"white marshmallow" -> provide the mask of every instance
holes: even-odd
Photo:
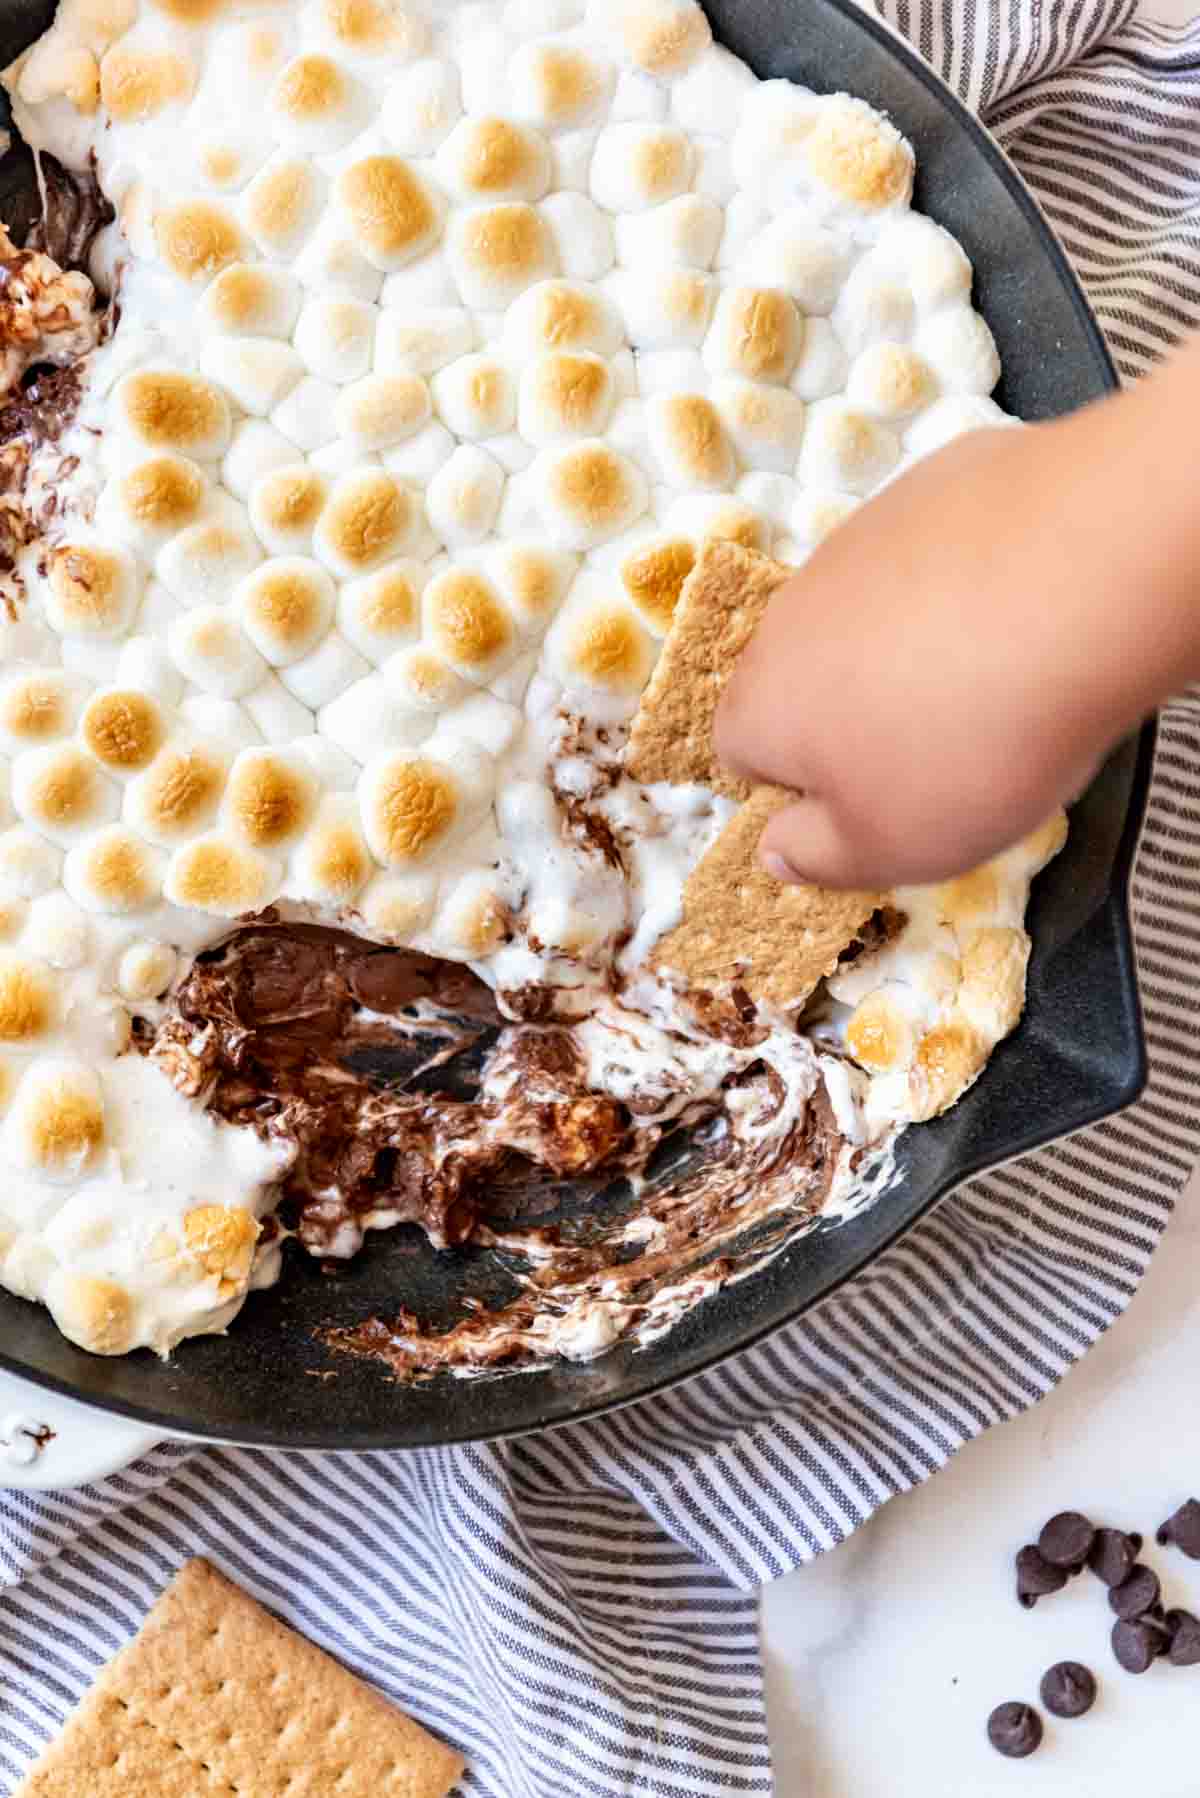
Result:
[[[223,602],[236,582],[262,559],[262,552],[244,509],[229,499],[211,515],[172,538],[159,553],[154,566],[160,582],[186,607]]]
[[[431,307],[418,310],[385,307],[378,316],[375,340],[375,370],[382,374],[409,374],[428,377],[474,349],[475,331],[470,314],[461,308]]]
[[[499,510],[504,488],[505,476],[499,464],[483,450],[473,445],[461,445],[437,472],[426,489],[425,504],[429,524],[443,543],[452,548],[464,547],[482,541],[491,531]]]
[[[240,702],[200,693],[191,693],[184,699],[179,709],[182,723],[204,741],[219,743],[228,756],[244,748],[254,747],[262,741],[260,733]]]
[[[323,448],[332,441],[336,433],[335,411],[338,389],[330,383],[306,374],[291,390],[271,415],[271,424],[287,443],[289,453],[285,461],[294,461],[296,449],[310,454]]]
[[[794,468],[803,440],[806,413],[804,403],[792,392],[778,386],[726,377],[713,384],[712,399],[741,462],[753,467],[788,473]]]
[[[759,85],[746,65],[720,46],[712,45],[671,85],[672,112],[679,125],[688,132],[717,132],[731,137],[740,121],[745,103],[759,91]]]
[[[382,458],[384,466],[398,478],[424,490],[434,476],[452,456],[456,447],[456,440],[441,422],[434,419],[412,437],[386,450]]]
[[[709,372],[700,354],[693,350],[646,350],[639,351],[636,363],[639,395],[647,399],[655,394],[683,391],[702,391],[708,383]]]
[[[809,402],[830,397],[843,389],[846,383],[848,363],[846,353],[836,332],[828,319],[823,317],[808,317],[805,321],[803,345],[789,384],[793,392],[802,399]]]
[[[742,476],[735,489],[738,500],[769,520],[777,529],[786,531],[800,490],[796,480],[782,474],[763,472],[751,472]]]
[[[910,290],[899,282],[886,276],[869,257],[853,270],[842,289],[832,313],[833,325],[848,354],[853,358],[870,344],[881,341],[908,342],[917,318]]]
[[[514,430],[488,439],[488,453],[493,456],[507,475],[523,473],[530,465],[536,453],[534,447]]]
[[[904,212],[886,226],[871,252],[872,260],[901,279],[911,292],[918,311],[923,314],[945,305],[969,299],[972,280],[971,264],[961,247],[949,233],[931,219],[912,212]]]
[[[120,651],[116,673],[116,686],[136,690],[153,696],[166,706],[176,705],[182,696],[182,682],[158,636],[136,636],[126,640]]]
[[[457,308],[462,302],[445,249],[439,247],[417,258],[408,266],[388,274],[382,285],[381,304],[407,314],[423,308]]]
[[[618,217],[614,224],[617,261],[632,271],[665,264],[704,270],[711,268],[722,238],[724,217],[721,207],[709,198],[694,193],[685,194],[648,210]]]
[[[360,379],[371,367],[377,309],[358,300],[338,297],[311,300],[300,312],[294,338],[296,351],[311,374],[324,381],[340,385]]]
[[[749,245],[739,271],[751,281],[763,286],[780,288],[792,296],[805,314],[826,315],[832,310],[851,267],[854,251],[849,237],[814,222],[805,207],[793,207],[775,216]]]
[[[937,401],[914,420],[904,437],[905,450],[912,456],[922,456],[932,453],[956,438],[976,429],[1018,425],[1019,421],[1013,419],[991,400],[980,396],[963,394],[947,396]]]
[[[254,416],[265,417],[299,381],[304,371],[300,357],[290,344],[263,337],[212,336],[202,347],[200,362],[203,372],[228,392],[242,410]]]
[[[351,792],[356,781],[358,770],[352,758],[323,736],[316,734],[296,740],[291,748],[305,760],[315,776],[320,787],[327,792]]]
[[[597,135],[596,130],[591,128],[561,133],[551,141],[552,171],[551,187],[555,191],[587,192],[591,161]]]
[[[328,215],[305,245],[294,263],[294,272],[307,290],[319,295],[334,296],[369,304],[379,299],[384,285],[384,275],[357,248],[339,219]]]
[[[446,713],[440,728],[445,737],[460,737],[481,747],[497,760],[509,751],[523,726],[522,716],[518,708],[495,697],[492,693],[479,691]]]
[[[405,696],[393,693],[381,674],[367,676],[348,688],[318,715],[322,738],[330,740],[357,764],[365,764],[382,751],[420,743],[436,725],[436,713],[417,713],[406,701]]]
[[[430,156],[437,149],[461,116],[461,89],[458,68],[454,62],[431,57],[409,65],[393,79],[383,97],[379,120],[384,137],[395,150],[411,156]]]
[[[820,401],[810,408],[799,468],[802,479],[812,486],[835,489],[866,496],[893,472],[900,457],[900,444],[894,433],[844,400],[837,398]]]
[[[987,397],[992,391],[1000,376],[1000,362],[993,335],[986,321],[966,303],[947,306],[920,323],[912,345],[932,367],[946,391]]]
[[[297,442],[274,425],[258,419],[248,419],[241,422],[235,427],[229,448],[221,464],[222,483],[239,499],[246,500],[257,480],[272,469],[294,462]],[[293,404],[304,382],[293,389],[280,411]]]
[[[630,343],[638,350],[697,348],[704,342],[717,293],[717,285],[711,276],[697,270],[661,265],[644,269],[621,270],[608,278],[604,287],[622,316]]]
[[[597,281],[611,268],[615,260],[615,241],[612,220],[584,194],[566,191],[549,194],[540,206],[540,214],[549,228],[563,275],[573,281]]]
[[[171,627],[168,637],[169,650],[181,674],[206,692],[221,698],[237,698],[249,693],[266,675],[266,665],[228,607],[201,604],[181,615]]]
[[[290,744],[298,737],[311,735],[316,727],[313,712],[288,692],[276,674],[270,673],[243,701],[246,711],[264,740],[269,743]]]
[[[861,505],[862,500],[849,493],[810,487],[801,490],[791,511],[789,519],[791,530],[798,547],[806,554],[814,548]]]
[[[313,651],[280,671],[280,679],[290,693],[304,705],[315,711],[331,703],[354,683],[370,674],[370,664],[349,645],[336,631],[330,631]]]
[[[662,205],[689,189],[694,171],[694,155],[690,141],[684,133],[673,126],[631,123],[610,125],[598,137],[591,168],[590,191],[595,202],[611,213],[633,212]]]

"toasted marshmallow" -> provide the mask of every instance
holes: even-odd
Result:
[[[432,579],[423,597],[424,639],[430,649],[464,677],[478,684],[486,683],[512,659],[517,649],[517,634],[514,622],[497,589],[480,571],[468,568],[452,568]]]
[[[40,835],[19,826],[0,832],[0,900],[10,909],[15,901],[27,900],[49,891],[58,885],[62,861],[62,852]]]
[[[58,1329],[67,1339],[96,1354],[117,1356],[130,1352],[137,1340],[137,1312],[134,1299],[127,1288],[110,1279],[56,1268],[47,1280],[44,1291],[44,1301]]]
[[[942,387],[948,392],[987,397],[996,385],[1000,374],[1000,363],[994,339],[986,320],[966,304],[948,306],[931,316],[920,325],[914,338],[914,348],[931,365]]]
[[[178,965],[178,956],[170,945],[154,941],[134,943],[124,952],[118,965],[117,990],[123,998],[134,1003],[160,998],[170,986]]]
[[[0,687],[0,745],[8,753],[45,745],[70,735],[84,700],[87,686],[80,679],[61,670],[48,668],[14,674],[4,679]]]
[[[465,547],[483,540],[490,532],[496,520],[503,494],[505,477],[501,466],[482,449],[473,445],[462,445],[454,452],[429,483],[425,496],[426,512],[431,528],[448,548]]]
[[[772,523],[763,512],[744,499],[702,494],[682,496],[669,507],[663,523],[668,532],[689,537],[697,545],[709,537],[734,542],[745,548],[764,555],[771,549]]]
[[[142,124],[186,103],[195,88],[195,69],[191,61],[168,50],[117,46],[107,52],[99,64],[100,101],[116,124]]]
[[[197,309],[199,320],[212,330],[224,335],[290,338],[299,312],[301,293],[298,282],[284,270],[245,263],[235,263],[224,269],[206,290]]]
[[[43,600],[46,621],[60,636],[91,641],[110,641],[123,635],[131,623],[140,598],[141,586],[138,565],[128,551],[85,542],[60,544],[50,555]]]
[[[291,695],[315,713],[332,702],[348,688],[369,674],[371,665],[335,631],[331,629],[307,655],[280,671],[280,679]]]
[[[124,819],[132,829],[155,844],[170,847],[204,829],[215,817],[227,774],[227,760],[209,745],[182,739],[163,748],[148,769],[134,778],[125,790]]]
[[[606,362],[594,354],[551,350],[534,358],[521,374],[518,428],[525,441],[540,446],[556,445],[579,437],[598,437],[605,431],[615,403],[614,381]]]
[[[925,314],[942,306],[968,300],[972,282],[972,266],[963,249],[946,230],[927,217],[906,210],[884,228],[871,253],[873,260],[899,277],[909,289],[919,313]]]
[[[183,676],[206,692],[221,698],[236,698],[249,692],[265,675],[267,666],[228,607],[202,604],[182,614],[172,624],[168,633],[168,646],[173,659]]]
[[[222,822],[235,840],[254,850],[276,852],[305,832],[315,813],[319,797],[318,784],[304,759],[295,753],[266,747],[243,750],[235,759],[226,785],[221,811]]]
[[[367,259],[355,242],[343,220],[331,210],[311,235],[295,259],[294,271],[304,287],[316,294],[341,297],[370,304],[378,300],[384,285],[384,274]]]
[[[801,489],[788,515],[788,526],[799,547],[806,552],[816,547],[863,502],[852,494],[813,487]]]
[[[174,536],[158,554],[155,566],[159,580],[185,606],[218,603],[226,599],[234,584],[262,560],[262,551],[243,511],[230,502],[228,506]]]
[[[841,342],[829,320],[823,317],[807,317],[805,321],[803,346],[789,384],[795,395],[808,402],[831,397],[844,389],[847,376],[848,360]]]
[[[429,421],[432,411],[432,400],[426,383],[417,375],[373,373],[341,389],[335,407],[335,420],[339,438],[358,456],[386,449],[417,434]]]
[[[210,282],[223,268],[243,258],[247,247],[234,212],[220,201],[196,197],[159,210],[154,219],[154,237],[161,261],[181,282],[200,284]]]
[[[501,310],[532,284],[554,273],[554,248],[549,231],[538,213],[525,202],[509,202],[452,214],[447,229],[447,256],[451,272],[466,305],[479,310]]]
[[[303,375],[304,367],[300,357],[291,345],[271,338],[251,336],[241,337],[214,335],[203,346],[200,359],[203,372],[227,391],[242,410],[254,416],[264,417],[276,407]]]
[[[228,403],[222,391],[210,381],[172,369],[142,369],[121,379],[115,391],[115,410],[119,426],[146,451],[174,451],[202,462],[222,457],[230,442],[231,425]]]
[[[404,154],[419,157],[431,156],[462,116],[461,86],[458,68],[453,62],[431,57],[412,64],[395,78],[384,95],[379,122],[385,138],[392,148]]]
[[[156,904],[161,896],[166,859],[127,826],[117,823],[107,826],[70,850],[64,861],[63,884],[71,899],[86,911],[111,915],[126,915]]]
[[[789,295],[778,289],[732,286],[722,291],[703,350],[704,361],[714,374],[740,375],[758,381],[786,382],[796,366],[803,344],[804,322]]]
[[[431,860],[446,843],[480,818],[492,800],[495,782],[493,759],[476,746],[455,742],[453,764],[422,750],[394,751],[373,759],[364,769],[358,788],[360,815],[367,840],[375,859],[388,868],[410,868]]]
[[[148,765],[161,747],[167,733],[167,717],[161,704],[147,692],[135,689],[114,687],[100,690],[91,697],[84,708],[79,723],[80,740],[106,771],[118,778],[132,775]]]
[[[590,192],[596,203],[613,213],[634,212],[665,204],[688,190],[694,173],[694,153],[688,137],[673,126],[635,123],[609,125],[598,137],[591,167]]]
[[[392,476],[379,469],[367,467],[339,477],[314,532],[314,552],[338,578],[346,579],[362,574],[403,553],[410,547],[420,526],[419,509],[411,494]]]
[[[241,207],[248,231],[263,254],[286,259],[296,254],[317,223],[326,197],[326,178],[303,156],[273,156],[248,185]]]
[[[483,440],[512,430],[516,417],[516,389],[508,366],[488,352],[462,356],[439,371],[432,379],[433,400],[440,418],[456,437],[474,440]]]
[[[846,391],[851,403],[887,421],[908,419],[936,399],[938,389],[937,378],[927,361],[914,350],[897,343],[876,343],[862,352],[852,365]]]
[[[429,574],[425,565],[413,561],[397,560],[342,586],[337,601],[337,626],[343,637],[370,662],[379,664],[399,648],[415,640],[420,625],[420,597]]]
[[[323,297],[310,300],[300,312],[294,335],[295,348],[306,367],[319,379],[334,384],[344,384],[361,379],[371,366],[377,312],[375,307],[356,300],[339,297]]]
[[[200,468],[187,458],[166,454],[146,458],[109,480],[98,499],[96,517],[97,528],[149,558],[172,534],[196,521],[205,506],[209,484]]]
[[[666,265],[703,270],[711,268],[721,240],[724,218],[721,207],[712,200],[696,193],[683,193],[663,204],[617,218],[615,225],[616,258],[622,265],[635,270]]]
[[[367,70],[410,62],[424,54],[429,44],[430,22],[418,6],[394,0],[315,0],[309,11],[312,26],[319,41]]]
[[[850,357],[854,357],[871,344],[882,341],[901,343],[908,341],[913,331],[916,315],[911,293],[906,286],[882,273],[871,259],[864,259],[848,278],[833,309],[832,322]]]
[[[683,75],[712,44],[712,33],[705,14],[695,0],[617,0],[611,10],[625,53],[638,69],[664,80]]]
[[[28,1068],[20,1080],[3,1127],[3,1151],[13,1164],[54,1183],[71,1183],[82,1179],[96,1166],[106,1141],[106,1123],[103,1093],[98,1077],[84,1062],[71,1058],[45,1057]]]
[[[569,691],[629,700],[637,697],[649,678],[655,660],[656,644],[631,606],[612,593],[603,592],[600,586],[588,581],[583,593],[580,582],[552,626],[546,640],[547,665]]]
[[[627,529],[646,509],[649,496],[646,479],[638,465],[600,440],[585,440],[568,448],[544,451],[529,473],[544,528],[557,545],[580,550],[597,547]]]
[[[517,50],[508,63],[507,76],[514,113],[519,117],[549,130],[564,130],[600,120],[605,115],[615,83],[615,72],[612,65],[568,42],[555,40],[524,44]]]
[[[362,895],[358,907],[372,936],[391,942],[407,942],[424,931],[432,918],[438,890],[437,876],[416,871],[404,873],[376,874]]]
[[[641,620],[656,638],[664,638],[670,627],[682,588],[695,564],[697,551],[689,538],[663,535],[648,540],[629,553],[620,564],[619,573],[622,586]]]
[[[825,194],[853,213],[876,217],[888,210],[906,206],[911,195],[914,163],[911,148],[891,123],[866,103],[842,94],[825,97],[816,104],[814,125],[804,139],[803,152],[807,173],[818,194]]]
[[[698,348],[704,341],[718,288],[711,277],[699,271],[660,266],[643,271],[624,270],[609,278],[606,289],[622,316],[630,342],[638,350]]]
[[[258,479],[270,470],[293,463],[296,459],[296,444],[272,424],[256,419],[248,419],[240,422],[234,430],[228,450],[221,464],[221,476],[224,486],[241,500],[246,500]],[[298,388],[292,391],[284,405],[288,406],[298,392]]]
[[[481,203],[503,201],[538,201],[547,193],[551,183],[551,160],[548,142],[538,132],[494,115],[462,119],[440,146],[435,164],[440,181],[457,199]]]
[[[321,473],[305,463],[292,463],[276,468],[261,476],[250,491],[248,512],[252,528],[266,549],[275,556],[302,555],[311,548],[313,529],[328,497],[329,483]]]
[[[450,961],[469,962],[484,960],[495,952],[512,934],[513,920],[499,877],[492,869],[477,869],[459,877],[441,896],[432,931],[435,954]]]
[[[505,343],[517,355],[531,355],[544,350],[588,352],[607,357],[613,355],[624,341],[620,318],[603,291],[579,282],[552,280],[539,283],[526,291],[509,309],[505,319]]]
[[[540,633],[546,627],[565,595],[578,567],[577,558],[535,540],[510,539],[488,552],[484,565],[488,576],[498,590],[520,630],[526,634]]]
[[[74,843],[116,817],[120,804],[119,791],[103,774],[94,760],[76,745],[65,743],[27,750],[16,757],[12,766],[12,803],[18,815],[28,825],[64,848]]]
[[[164,885],[165,896],[172,904],[205,912],[215,917],[230,918],[261,911],[277,897],[281,882],[278,867],[272,860],[216,832],[200,837],[176,851],[171,860]]]
[[[405,730],[404,741],[419,741],[424,739],[442,714],[463,701],[471,691],[467,681],[427,645],[421,645],[396,651],[383,665],[383,681],[395,704],[415,721]]]
[[[750,466],[788,473],[794,468],[803,440],[806,412],[803,402],[793,393],[782,387],[728,377],[715,383],[712,392],[713,402],[740,459]]]
[[[596,282],[611,269],[615,260],[615,238],[612,219],[584,194],[568,191],[560,191],[547,196],[539,209],[544,222],[549,229],[557,262],[562,274],[573,281]]]
[[[813,486],[838,489],[866,496],[896,468],[901,448],[895,435],[865,412],[840,399],[828,399],[811,407],[799,466],[802,479]]]
[[[749,246],[743,266],[750,278],[766,287],[779,289],[791,295],[805,314],[827,315],[832,309],[850,270],[853,250],[848,236],[815,223],[805,207],[794,207],[777,214]]]
[[[267,117],[278,142],[291,151],[327,154],[344,146],[370,121],[370,96],[350,71],[329,55],[309,53],[296,57],[286,64],[273,81],[266,98]]]
[[[735,469],[733,451],[719,412],[710,400],[700,394],[661,394],[647,402],[646,419],[650,449],[668,485],[685,488],[727,488],[733,480]]]
[[[370,265],[385,273],[403,268],[430,249],[441,233],[442,203],[432,186],[404,159],[393,155],[376,154],[364,157],[343,169],[335,182],[335,198],[352,242]]]
[[[317,562],[301,555],[282,555],[266,562],[240,582],[234,592],[232,609],[244,633],[262,657],[276,667],[286,666],[311,652],[331,625],[337,592],[327,571]]]
[[[475,344],[475,329],[469,313],[460,308],[438,307],[404,310],[385,307],[379,315],[375,341],[375,370],[382,375],[429,376],[470,352]]]
[[[191,165],[198,180],[204,185],[225,193],[236,193],[243,189],[266,160],[272,148],[269,138],[252,130],[227,129],[199,135],[193,143]]]
[[[375,871],[375,865],[361,829],[356,801],[348,793],[326,796],[291,859],[286,891],[301,901],[338,909],[352,903]]]

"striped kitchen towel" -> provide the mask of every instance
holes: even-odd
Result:
[[[1195,1028],[1200,972],[1200,696],[1167,706],[1135,889],[1138,945],[1152,1055],[1150,1088],[1131,1112],[968,1185],[813,1317],[681,1389],[599,1421],[508,1444],[344,1457],[163,1447],[121,1477],[65,1497],[7,1496],[0,1518],[0,1782],[6,1792],[184,1558],[203,1551],[260,1598],[464,1751],[471,1766],[462,1790],[498,1798],[770,1792],[755,1592],[759,1585],[837,1543],[891,1496],[936,1472],[966,1439],[1037,1401],[1122,1310],[1144,1270],[1200,1147],[1200,1049]],[[1200,23],[1173,31],[1138,20],[1132,0],[887,0],[886,16],[994,127],[1072,253],[1124,373],[1133,377],[1200,315]]]

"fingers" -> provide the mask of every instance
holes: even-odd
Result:
[[[806,882],[838,889],[873,888],[892,885],[895,866],[879,844],[855,842],[826,804],[814,798],[803,798],[775,814],[760,839],[759,856],[767,872],[786,884]]]

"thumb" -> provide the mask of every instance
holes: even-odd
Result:
[[[888,885],[880,856],[868,853],[846,832],[826,803],[819,799],[805,797],[773,815],[759,842],[759,857],[768,874],[786,884],[808,882],[834,888],[864,888]]]

